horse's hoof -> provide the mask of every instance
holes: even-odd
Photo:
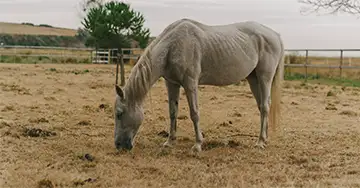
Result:
[[[163,147],[170,148],[172,148],[174,144],[173,141],[167,140],[163,145]]]
[[[201,144],[197,143],[191,148],[191,151],[195,153],[200,153],[202,151]]]
[[[261,141],[258,141],[255,146],[255,148],[264,149],[266,148],[266,146],[265,142]]]

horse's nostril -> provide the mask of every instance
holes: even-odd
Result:
[[[121,148],[121,143],[119,142],[115,142],[115,146],[117,149],[121,149],[122,147]]]
[[[131,150],[133,147],[130,139],[126,141],[124,145],[124,148],[128,150]]]
[[[123,142],[115,142],[115,147],[119,150],[123,149],[130,150],[133,148],[131,139],[125,139],[127,140],[123,140]]]

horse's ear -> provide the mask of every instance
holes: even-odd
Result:
[[[117,85],[115,85],[116,92],[119,97],[123,100],[125,99],[125,96],[123,90]]]

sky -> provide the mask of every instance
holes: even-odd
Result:
[[[190,18],[211,25],[226,24],[250,20],[259,22],[272,28],[281,34],[287,49],[310,48],[360,48],[360,19],[353,15],[318,15],[315,13],[308,15],[303,14],[300,12],[302,5],[296,0],[123,0],[127,3],[130,3],[132,8],[142,13],[146,19],[145,26],[150,28],[152,35],[156,36],[169,24],[181,18]],[[0,0],[0,21],[7,22],[31,22],[37,24],[47,24],[60,27],[75,28],[81,27],[81,10],[80,6],[81,0]]]

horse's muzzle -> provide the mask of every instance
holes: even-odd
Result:
[[[129,151],[133,148],[132,141],[130,138],[128,139],[124,139],[120,141],[115,141],[115,143],[116,149],[120,150],[124,149]]]

